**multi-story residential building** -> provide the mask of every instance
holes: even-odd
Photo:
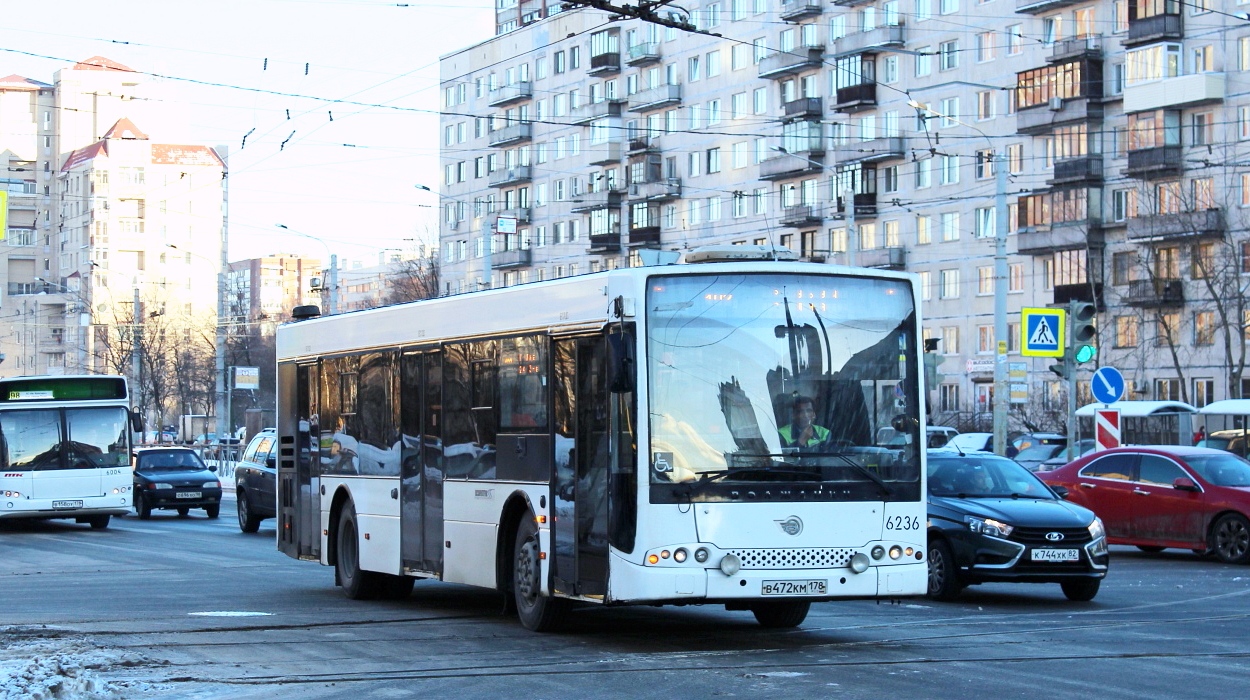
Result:
[[[276,254],[264,257],[232,262],[227,275],[227,311],[232,330],[251,324],[259,324],[262,333],[272,334],[279,322],[289,319],[293,307],[308,304],[320,304],[319,292],[314,288],[314,281],[320,286],[322,263],[318,260],[297,255]]]
[[[198,145],[155,143],[137,125],[147,118],[153,126],[180,131],[169,115],[176,113],[142,75],[104,57],[94,57],[57,72],[52,86],[13,75],[0,81],[0,151],[8,156],[9,224],[0,252],[0,273],[6,276],[0,307],[0,348],[7,360],[0,368],[6,375],[108,371],[107,351],[133,313],[133,292],[138,287],[146,313],[193,319],[212,327],[216,318],[217,272],[221,238],[222,162],[212,150]]]
[[[790,248],[807,260],[908,270],[921,276],[927,336],[938,340],[944,378],[931,397],[937,421],[989,415],[994,361],[994,236],[1004,226],[1008,235],[1009,360],[1026,365],[1031,397],[1021,409],[1033,424],[1063,410],[1063,383],[1046,369],[1050,361],[1020,357],[1019,309],[1084,300],[1099,304],[1099,362],[1120,367],[1131,382],[1129,398],[1184,399],[1198,405],[1244,392],[1239,369],[1244,360],[1250,249],[1243,213],[1250,204],[1250,72],[1250,24],[1211,0],[723,0],[682,3],[704,35],[635,20],[611,20],[605,12],[532,2],[500,6],[498,36],[443,58],[441,261],[444,294],[644,263],[652,250],[679,250],[710,243],[771,244]],[[996,168],[1008,168],[1008,221],[995,217]]]

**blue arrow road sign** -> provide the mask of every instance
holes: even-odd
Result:
[[[1113,367],[1105,366],[1096,370],[1091,381],[1091,390],[1095,399],[1100,402],[1108,404],[1118,401],[1123,397],[1125,390],[1125,381],[1122,373]]]

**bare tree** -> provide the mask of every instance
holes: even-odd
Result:
[[[388,305],[433,298],[439,296],[440,280],[440,266],[435,256],[419,256],[399,262],[398,267],[389,279],[388,291],[383,298],[383,304]]]

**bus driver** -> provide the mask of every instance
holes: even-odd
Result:
[[[792,422],[778,429],[782,448],[808,448],[818,446],[828,442],[831,434],[828,429],[814,423],[815,416],[814,401],[809,397],[799,395],[795,398],[792,408]]]

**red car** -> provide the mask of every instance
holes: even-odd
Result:
[[[1225,563],[1250,564],[1250,462],[1222,450],[1175,446],[1140,446],[1119,448],[1089,454],[1055,470],[1036,474],[1047,484],[1066,488],[1068,499],[1095,512],[1103,520],[1109,543],[1133,545],[1144,551],[1156,552],[1169,547],[1191,549],[1197,553],[1213,552]]]

